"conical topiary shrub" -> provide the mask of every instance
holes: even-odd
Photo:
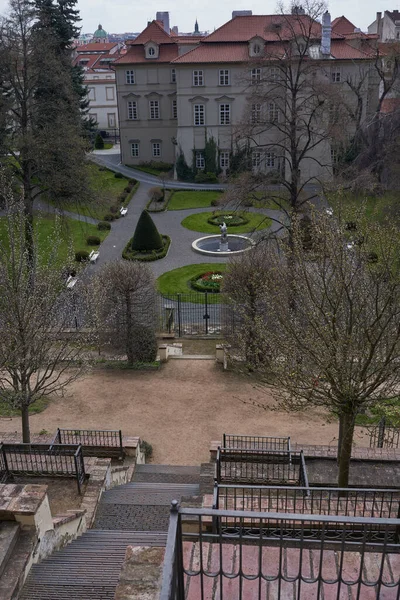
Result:
[[[157,229],[149,213],[145,209],[139,218],[132,241],[132,250],[142,252],[150,252],[154,250],[160,250],[163,246],[162,238]]]

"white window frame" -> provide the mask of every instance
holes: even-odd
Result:
[[[279,108],[276,102],[273,101],[268,103],[268,121],[271,123],[275,122],[279,122]]]
[[[257,124],[261,122],[261,112],[262,108],[261,107],[261,103],[254,103],[256,104],[252,104],[251,115],[251,123],[253,124]]]
[[[135,78],[135,71],[133,70],[126,70],[125,73],[125,80],[126,84],[131,85],[135,84],[136,83]]]
[[[134,142],[132,143],[131,144],[131,156],[134,158],[139,158],[140,146],[139,142]]]
[[[338,149],[331,145],[331,162],[332,166],[333,166],[337,165],[338,161]]]
[[[340,83],[341,81],[341,71],[340,67],[332,67],[331,74],[331,82],[334,83]]]
[[[172,101],[172,117],[173,119],[177,119],[178,115],[177,106],[177,101],[178,100],[174,99]]]
[[[260,150],[253,150],[252,153],[252,166],[255,167],[259,167],[261,166],[262,158],[262,154]]]
[[[279,80],[280,76],[280,71],[278,67],[270,67],[268,73],[270,83],[271,82],[275,82]]]
[[[219,85],[222,86],[229,86],[230,84],[230,71],[227,69],[220,69],[219,72]]]
[[[204,151],[196,151],[196,157],[195,155],[196,164],[196,168],[201,170],[205,168],[205,160]]]
[[[202,86],[204,86],[204,71],[202,70],[193,70],[193,86],[197,87]]]
[[[193,111],[193,120],[194,126],[204,126],[205,124],[205,105],[203,104],[194,104]]]
[[[116,117],[115,113],[107,113],[107,120],[108,126],[111,130],[112,129],[116,127]]]
[[[149,46],[151,47],[148,47],[148,56],[153,57],[155,56],[156,52],[155,48],[153,46]]]
[[[160,158],[161,156],[161,142],[152,142],[152,157],[155,158]]]
[[[137,120],[138,118],[138,110],[137,101],[128,101],[127,104],[127,108],[128,120]]]
[[[171,70],[170,76],[171,75],[170,79],[171,83],[176,83],[176,70],[177,69],[173,68]]]
[[[159,100],[149,100],[149,116],[150,120],[156,120],[160,119],[160,105]]]
[[[253,46],[253,54],[256,55],[260,54],[261,52],[261,47],[259,43],[254,43]]]
[[[220,154],[220,167],[223,169],[229,168],[230,164],[230,152],[228,151],[221,151]]]
[[[88,87],[88,99],[91,101],[96,101],[96,91],[95,87]]]
[[[256,68],[251,69],[250,73],[251,75],[251,83],[252,85],[256,85],[261,82],[261,69],[260,67],[256,67]]]
[[[266,152],[265,155],[265,166],[271,169],[275,168],[276,154],[273,152]]]
[[[115,100],[114,87],[113,87],[109,86],[111,87],[106,87],[106,100],[110,101],[114,101]],[[110,95],[110,91],[111,93],[111,98]]]
[[[223,103],[219,105],[219,125],[223,126],[232,124],[231,123],[231,105],[226,103]]]

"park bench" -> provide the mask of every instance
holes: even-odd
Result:
[[[126,207],[122,207],[121,206],[120,211],[121,216],[125,216],[127,214],[128,210]]]
[[[66,283],[68,289],[73,289],[77,282],[77,278],[71,275],[70,276],[69,275]]]
[[[89,255],[89,259],[90,263],[96,263],[97,260],[99,256],[99,251],[92,250]]]

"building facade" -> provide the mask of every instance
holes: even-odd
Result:
[[[179,154],[183,154],[187,164],[198,170],[205,169],[205,146],[210,138],[216,142],[219,169],[227,172],[242,126],[256,126],[252,135],[252,169],[281,170],[288,158],[278,152],[259,149],[267,142],[282,147],[282,125],[287,117],[285,110],[286,101],[281,92],[272,100],[273,90],[278,87],[278,78],[282,76],[284,53],[296,46],[292,61],[298,60],[300,52],[308,63],[304,73],[322,86],[330,86],[337,98],[352,94],[349,84],[362,77],[363,119],[377,102],[379,84],[371,69],[377,37],[361,33],[349,21],[331,24],[329,14],[324,15],[324,25],[312,22],[313,34],[306,39],[307,49],[302,42],[304,31],[294,32],[295,23],[305,24],[311,21],[306,15],[265,16],[239,15],[206,37],[179,37],[165,30],[162,23],[154,21],[128,46],[126,54],[114,63],[120,119],[122,163],[132,165],[153,161],[174,162]],[[330,176],[334,149],[328,138],[325,143],[318,144],[302,166],[302,179],[321,176],[321,163],[329,166],[323,176]],[[294,25],[283,45],[280,18]],[[264,92],[258,101],[255,92],[261,88]],[[342,33],[335,31],[335,26],[347,30]],[[260,127],[267,121],[275,126]],[[272,95],[264,94],[269,88]]]

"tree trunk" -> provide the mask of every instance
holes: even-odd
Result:
[[[339,468],[338,481],[338,487],[348,487],[349,481],[350,462],[354,431],[355,421],[355,414],[351,413],[342,413],[340,416],[340,445],[338,451],[339,458],[338,463]]]
[[[132,310],[130,293],[127,291],[125,298],[126,303],[125,307],[126,309],[126,349],[128,364],[133,367],[134,361],[134,350],[133,329]]]
[[[23,404],[21,408],[22,424],[22,433],[23,443],[30,443],[30,437],[29,416],[29,405],[27,405]]]

